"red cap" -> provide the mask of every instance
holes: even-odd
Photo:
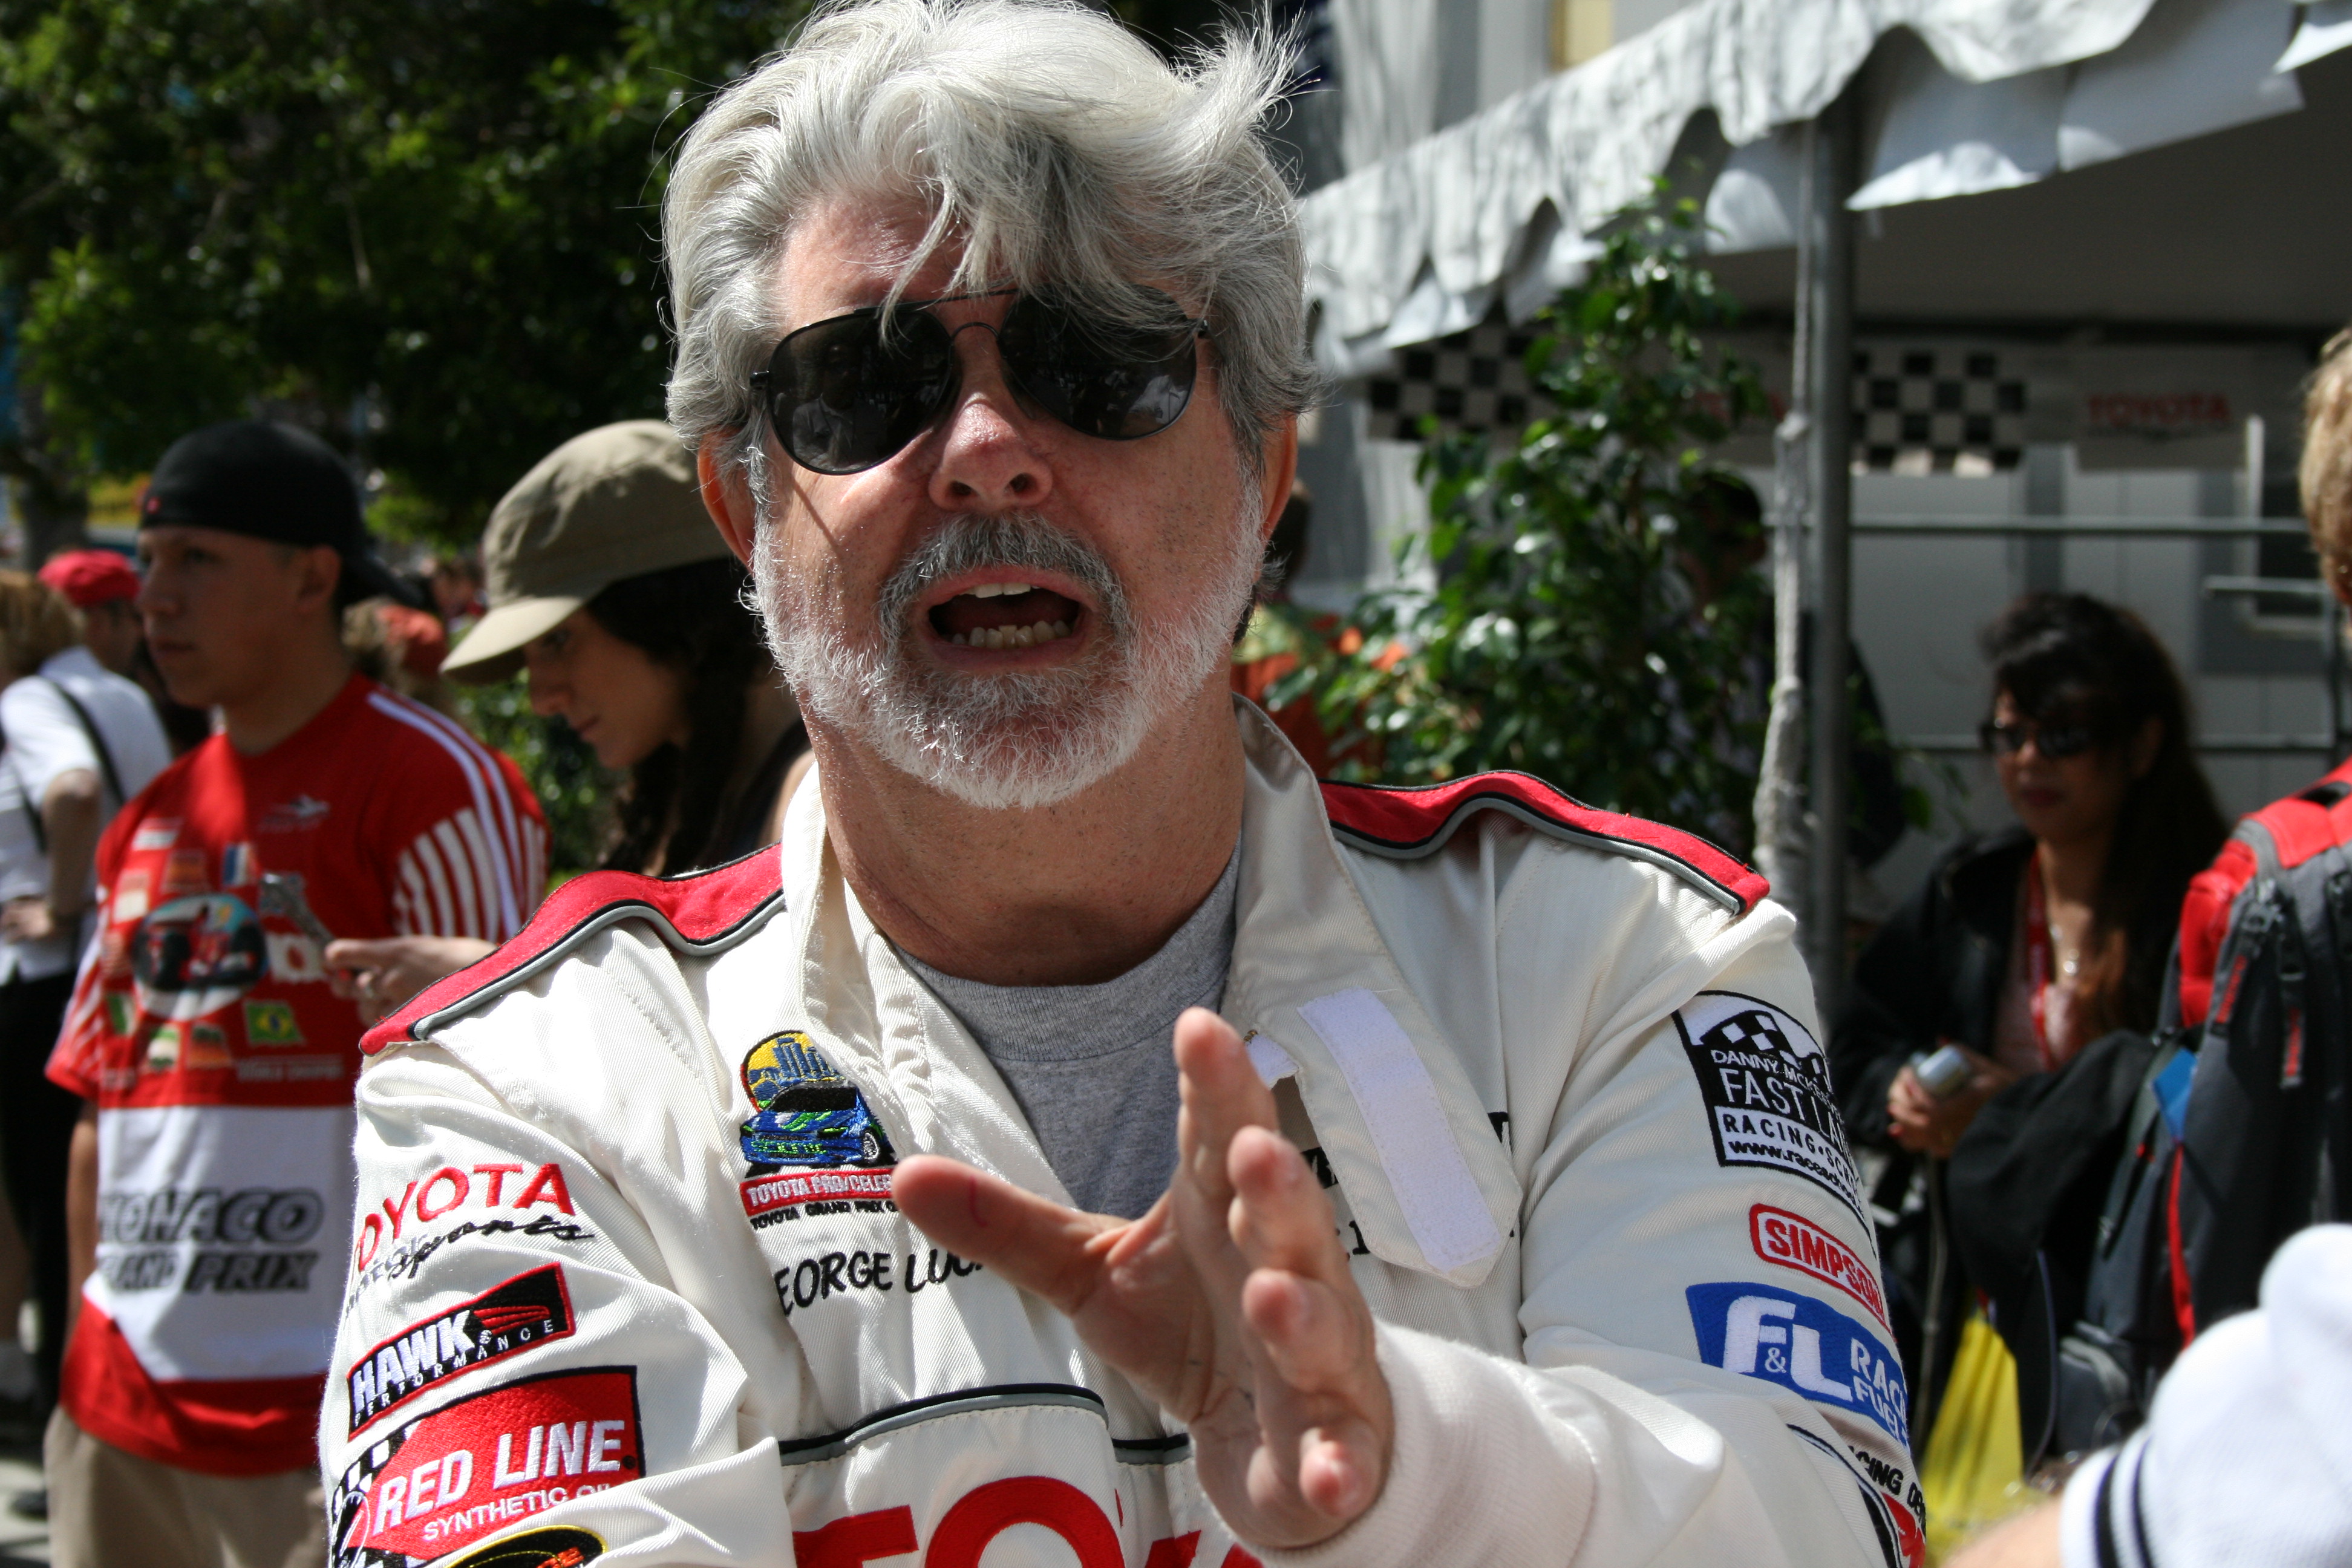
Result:
[[[57,554],[40,568],[38,579],[68,598],[76,607],[85,609],[113,600],[135,598],[142,584],[136,573],[121,554],[105,549],[87,549]]]

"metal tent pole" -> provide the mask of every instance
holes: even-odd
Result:
[[[1810,964],[1824,1026],[1836,1016],[1844,993],[1851,707],[1848,651],[1851,633],[1851,447],[1854,259],[1853,219],[1845,205],[1854,188],[1856,118],[1851,91],[1823,110],[1809,131],[1801,267],[1809,324],[1806,373],[1812,395],[1811,458],[1812,631],[1809,676],[1811,881],[1806,935]]]

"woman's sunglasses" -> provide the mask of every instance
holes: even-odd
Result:
[[[829,476],[855,473],[877,466],[905,448],[952,403],[961,381],[953,331],[929,311],[929,306],[1015,290],[904,302],[887,319],[874,307],[803,326],[778,342],[767,369],[751,374],[751,386],[786,451],[801,466]],[[999,326],[971,322],[992,332],[1007,380],[1023,401],[1083,435],[1118,441],[1155,435],[1175,422],[1187,405],[1198,373],[1194,340],[1209,333],[1206,321],[1184,317],[1174,300],[1152,292],[1166,304],[1170,325],[1139,329],[1088,318],[1037,294],[1022,292]]]
[[[1997,723],[1988,719],[1979,727],[1979,739],[1985,750],[1997,756],[2011,756],[2021,751],[2030,739],[2035,742],[2042,757],[2056,762],[2084,753],[2100,743],[2100,735],[2089,726],[2079,723]]]

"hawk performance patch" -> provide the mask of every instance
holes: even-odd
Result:
[[[1732,992],[1702,992],[1674,1016],[1707,1110],[1718,1164],[1770,1168],[1796,1175],[1830,1193],[1868,1225],[1859,1178],[1834,1100],[1825,1052],[1801,1024],[1769,1003]]]

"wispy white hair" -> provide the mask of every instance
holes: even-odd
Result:
[[[831,199],[914,200],[933,216],[900,282],[943,244],[964,245],[952,291],[1009,284],[1042,290],[1123,321],[1146,319],[1137,283],[1171,287],[1189,310],[1205,310],[1219,368],[1220,398],[1244,459],[1254,468],[1270,423],[1307,405],[1314,383],[1304,334],[1303,249],[1290,195],[1259,136],[1292,68],[1292,49],[1264,29],[1238,26],[1173,69],[1118,23],[1072,0],[838,0],[819,8],[789,48],[722,92],[686,138],[664,200],[663,230],[677,345],[667,401],[673,428],[690,444],[724,433],[726,467],[756,463],[761,432],[748,383],[782,334],[777,262],[797,223]]]

